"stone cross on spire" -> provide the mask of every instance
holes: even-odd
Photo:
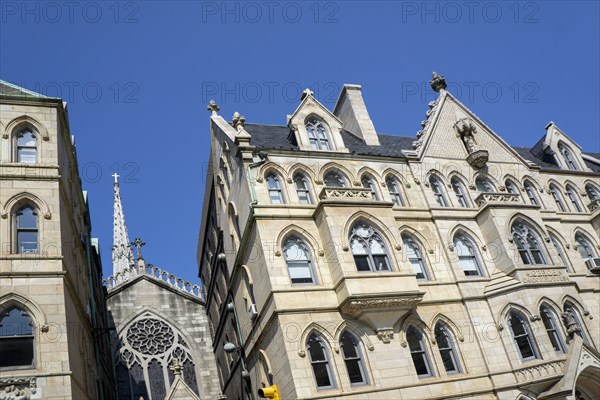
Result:
[[[136,248],[137,255],[137,259],[143,259],[141,249],[146,243],[142,241],[139,237],[136,237],[132,243],[131,241],[131,245],[135,246]]]
[[[129,239],[124,217],[123,209],[121,201],[118,178],[120,176],[116,173],[112,175],[114,179],[114,199],[113,222],[113,246],[112,251],[113,273],[114,276],[128,269],[133,263],[133,257],[132,250],[129,244]]]

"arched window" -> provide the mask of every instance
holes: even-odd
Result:
[[[341,349],[351,385],[354,386],[364,385],[368,383],[367,376],[359,340],[351,333],[346,330],[341,334],[339,344]]]
[[[328,130],[324,123],[316,118],[313,117],[308,120],[306,124],[306,128],[309,139],[312,149],[319,150],[331,150],[330,140]]]
[[[312,333],[307,340],[306,348],[313,371],[316,383],[318,389],[326,389],[335,388],[336,386],[329,357],[328,349],[321,337],[314,333]]]
[[[571,272],[571,268],[566,256],[565,253],[564,249],[560,241],[555,236],[551,234],[550,237],[554,246],[556,251],[561,259],[562,263],[566,268],[568,272]]]
[[[564,305],[563,308],[564,313],[570,314],[573,318],[580,333],[580,335],[585,342],[589,343],[583,324],[582,319],[577,309],[572,303],[567,301]]]
[[[445,192],[444,185],[440,179],[434,175],[430,175],[429,182],[437,203],[443,207],[448,207],[448,202],[446,198]]]
[[[460,373],[461,369],[457,352],[455,346],[454,339],[449,330],[444,324],[438,322],[435,327],[434,331],[437,344],[446,372],[450,374],[455,373]]]
[[[559,210],[559,211],[564,212],[568,211],[563,199],[562,194],[560,190],[556,185],[552,184],[548,187],[550,188],[550,192]]]
[[[571,185],[567,185],[566,188],[566,192],[569,199],[574,209],[578,212],[583,212],[584,210],[580,199],[575,188]]]
[[[584,262],[586,262],[590,259],[595,257],[595,253],[592,245],[590,241],[582,234],[579,231],[575,236],[575,241],[577,249],[581,256]]]
[[[406,338],[411,354],[412,360],[419,378],[434,376],[433,370],[427,350],[424,336],[420,330],[411,325],[406,332]]]
[[[423,256],[422,252],[421,247],[411,236],[407,235],[402,235],[402,238],[406,254],[406,256],[411,264],[415,273],[417,279],[428,280],[430,279],[426,262]]]
[[[310,193],[309,184],[307,179],[305,175],[300,173],[294,174],[294,181],[298,197],[300,204],[312,204],[312,199]]]
[[[524,187],[528,197],[532,205],[538,205],[539,207],[540,203],[537,196],[535,187],[531,182],[527,181],[524,182]]]
[[[34,346],[35,342],[34,335],[34,324],[32,319],[27,312],[20,308],[14,306],[0,312],[0,355],[0,368],[11,367],[23,367],[34,366]]]
[[[468,236],[461,232],[456,235],[454,239],[454,244],[458,259],[463,271],[466,276],[482,276],[482,270],[477,252],[473,241]]]
[[[27,128],[19,132],[16,136],[16,161],[20,163],[36,163],[38,150],[37,149],[37,144],[38,136],[31,129]]]
[[[350,245],[355,262],[358,271],[387,271],[391,270],[391,265],[386,246],[384,241],[379,233],[371,226],[363,222],[357,222],[351,230],[349,238]]]
[[[339,188],[344,188],[348,186],[347,180],[345,176],[339,172],[335,171],[331,171],[324,175],[324,184],[326,187]]]
[[[465,187],[463,182],[457,177],[453,177],[451,181],[451,185],[458,201],[461,207],[467,208],[471,206],[468,198],[467,191]]]
[[[491,181],[487,178],[483,176],[478,176],[476,179],[476,186],[478,191],[483,193],[494,192],[496,191],[494,186]]]
[[[587,195],[591,201],[598,200],[600,200],[600,191],[598,188],[591,184],[587,184],[585,187]]]
[[[375,183],[374,184],[374,179],[368,175],[364,175],[361,181],[363,187],[369,189],[371,193],[371,196],[373,200],[379,200],[379,198]]]
[[[388,176],[386,180],[386,185],[388,189],[391,198],[394,204],[398,206],[405,206],[406,204],[402,194],[401,185],[396,178],[392,177],[393,176]]]
[[[285,203],[281,182],[279,176],[271,172],[266,178],[267,186],[271,203],[272,204],[281,204]]]
[[[173,360],[176,358],[182,368],[182,377],[186,384],[199,396],[199,391],[194,360],[184,337],[173,327],[164,321],[149,314],[145,314],[131,323],[119,336],[120,349],[116,358],[117,386],[118,398],[129,399],[138,399],[142,397],[146,399],[162,399],[166,397],[174,379],[174,374],[170,367],[173,365]]]
[[[558,148],[561,154],[562,155],[566,165],[570,170],[579,170],[579,168],[571,149],[562,143],[558,143]]]
[[[505,184],[506,189],[508,193],[515,194],[519,194],[519,190],[517,184],[513,181],[510,179],[506,179]]]
[[[515,311],[511,311],[508,316],[508,324],[511,330],[514,341],[522,360],[524,361],[538,358],[537,351],[532,336],[530,328],[524,316],[519,312]]]
[[[550,307],[544,304],[540,308],[540,315],[549,338],[555,352],[560,353],[566,353],[566,347],[562,338],[560,331],[560,325],[556,314]]]
[[[292,284],[315,284],[316,282],[310,251],[303,241],[295,237],[291,237],[286,242],[284,246],[284,257],[287,264],[288,270]]]
[[[38,212],[31,206],[25,205],[20,208],[16,213],[16,241],[17,239],[16,247],[17,253],[23,254],[32,253],[38,253],[39,247]]]
[[[546,264],[546,262],[543,254],[538,236],[530,226],[520,221],[513,222],[511,234],[517,246],[518,251],[524,264]]]

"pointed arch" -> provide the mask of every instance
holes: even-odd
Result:
[[[556,310],[562,310],[562,308],[559,303],[546,296],[540,296],[536,301],[536,310],[539,310],[542,305],[546,304]]]
[[[592,234],[582,227],[580,226],[576,226],[576,227],[572,229],[572,232],[571,237],[573,238],[573,242],[575,237],[578,233],[582,235],[594,246],[595,250],[597,250],[599,245],[593,234]]]
[[[260,169],[260,171],[257,176],[260,176],[264,178],[271,172],[278,174],[281,178],[287,177],[287,173],[283,167],[281,165],[271,161],[267,161]]]
[[[477,185],[478,180],[487,181],[494,187],[492,187],[493,191],[499,191],[499,186],[501,186],[497,180],[490,174],[489,174],[485,171],[478,171],[473,174],[472,181]]]
[[[402,346],[406,348],[406,332],[408,328],[412,325],[416,327],[422,331],[429,342],[431,337],[432,332],[429,328],[427,324],[413,311],[404,317],[398,322],[394,326],[394,330],[398,332],[399,340]]]
[[[264,366],[266,375],[267,382],[266,383],[265,387],[271,386],[273,383],[273,370],[272,365],[268,356],[266,352],[262,349],[260,349],[258,353],[259,364],[260,363]]]
[[[305,353],[305,349],[306,343],[309,337],[313,332],[319,335],[325,340],[327,345],[337,353],[339,353],[339,349],[336,340],[326,328],[318,322],[312,321],[303,328],[302,333],[298,342],[298,354],[304,358]]]
[[[294,175],[301,173],[308,177],[314,183],[317,179],[318,181],[317,176],[314,170],[306,165],[302,163],[296,163],[292,165],[292,166],[288,168],[288,172],[286,176],[290,179],[293,179]]]
[[[517,220],[521,220],[532,227],[540,237],[540,239],[544,239],[548,236],[546,231],[543,226],[530,217],[525,214],[521,212],[516,212],[510,216],[506,225],[505,231],[508,237],[511,237],[511,227]]]
[[[480,250],[485,244],[481,240],[477,234],[470,228],[461,223],[458,223],[452,227],[448,234],[447,239],[447,244],[452,244],[454,239],[455,235],[461,231],[471,238]]]
[[[361,340],[365,348],[370,351],[374,351],[374,346],[370,338],[370,334],[373,334],[374,332],[367,333],[364,327],[355,322],[348,320],[344,319],[336,326],[333,337],[339,340],[341,333],[345,330],[352,332],[355,336]]]
[[[349,233],[352,228],[355,224],[361,220],[375,228],[379,233],[383,235],[385,240],[394,248],[398,246],[399,244],[391,229],[385,224],[380,220],[367,212],[360,210],[353,214],[348,217],[343,225],[343,230],[342,230],[345,234]]]
[[[533,315],[529,310],[529,309],[522,305],[512,302],[507,303],[497,315],[497,320],[501,323],[505,320],[510,311],[514,309],[515,310],[523,314],[527,319],[527,321],[531,321],[532,315]]]
[[[460,328],[449,318],[443,314],[438,312],[431,320],[428,328],[430,332],[435,332],[435,327],[438,323],[442,323],[446,325],[451,332],[460,342],[464,342],[464,337]]]
[[[14,213],[16,209],[27,202],[31,202],[39,210],[41,217],[42,215],[46,219],[51,219],[52,214],[49,206],[44,199],[28,191],[24,191],[17,194],[13,196],[5,202],[4,208],[2,212],[4,214],[10,213]]]
[[[401,225],[398,229],[399,231],[401,236],[405,234],[412,236],[420,242],[420,243],[424,248],[424,250],[427,250],[433,248],[423,234],[422,234],[411,226],[404,224],[405,225]]]
[[[319,171],[318,176],[320,177],[320,181],[324,182],[325,175],[330,172],[338,172],[345,176],[347,180],[348,187],[352,187],[356,179],[355,175],[346,167],[334,162],[329,162],[322,166]]]
[[[49,141],[50,137],[47,128],[41,123],[35,119],[27,115],[22,115],[15,118],[8,123],[4,132],[4,138],[8,138],[9,135],[14,135],[19,130],[28,126],[36,130],[41,136],[44,141]]]
[[[583,340],[589,344],[593,344],[593,337],[591,336],[586,323],[584,319],[586,315],[586,310],[588,314],[590,312],[582,306],[582,304],[573,297],[569,295],[565,295],[563,298],[561,311],[566,313],[568,308],[574,309],[574,314],[575,320],[578,326],[581,330]]]
[[[276,238],[276,242],[281,249],[284,243],[288,239],[292,236],[296,236],[304,241],[311,247],[312,251],[318,253],[321,249],[319,245],[320,242],[306,229],[296,224],[289,224],[280,231]]]
[[[407,179],[405,175],[399,172],[394,168],[388,167],[383,171],[381,175],[382,179],[386,179],[388,176],[392,176],[398,180],[405,188],[410,188],[411,186],[410,182]]]
[[[357,172],[357,176],[361,178],[364,174],[368,174],[369,175],[378,181],[382,181],[383,177],[382,175],[377,172],[372,168],[369,166],[362,166]]]
[[[30,313],[35,324],[43,330],[48,328],[48,324],[46,315],[42,308],[35,302],[29,298],[16,292],[9,292],[0,296],[0,311],[15,306],[22,307]]]

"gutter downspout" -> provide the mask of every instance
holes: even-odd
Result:
[[[267,161],[268,152],[264,151],[259,151],[258,153],[259,161],[251,163],[249,163],[247,167],[248,179],[251,186],[251,197],[252,201],[249,205],[250,210],[252,211],[255,204],[257,204],[256,194],[252,172],[252,168],[259,166],[263,164]]]

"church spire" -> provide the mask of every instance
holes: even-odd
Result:
[[[113,234],[113,246],[112,251],[113,273],[114,276],[128,269],[133,263],[133,255],[132,250],[129,244],[129,239],[124,217],[123,209],[121,201],[118,178],[120,176],[116,173],[112,175],[114,178],[114,191]]]

